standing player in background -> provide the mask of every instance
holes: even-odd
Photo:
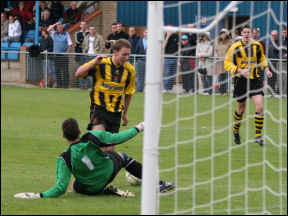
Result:
[[[105,130],[114,133],[118,133],[120,128],[121,114],[122,116],[123,122],[122,126],[127,126],[129,121],[127,114],[130,102],[135,91],[135,67],[128,62],[131,46],[130,42],[124,39],[120,39],[115,42],[112,48],[114,56],[110,57],[99,56],[78,68],[74,77],[86,78],[88,76],[92,76],[93,82],[92,90],[90,96],[91,107],[90,108],[90,122],[87,129],[90,130]],[[103,150],[113,150],[114,146],[109,147],[104,147]],[[123,99],[123,95],[125,95],[124,102]]]
[[[234,114],[235,123],[234,125],[233,132],[234,140],[236,144],[241,144],[239,132],[240,127],[242,118],[245,111],[246,103],[246,99],[248,95],[252,98],[256,108],[255,122],[256,126],[255,141],[257,143],[261,146],[264,146],[264,141],[262,137],[262,131],[264,122],[263,103],[263,98],[264,94],[263,89],[263,83],[259,74],[259,67],[266,72],[268,78],[272,78],[272,74],[269,70],[262,45],[258,42],[251,39],[251,29],[249,25],[245,25],[241,32],[242,40],[235,43],[230,47],[227,53],[224,64],[225,70],[235,75],[234,80],[234,93],[233,97],[237,99],[237,109]]]

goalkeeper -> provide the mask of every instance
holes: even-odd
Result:
[[[226,70],[235,75],[234,80],[234,92],[233,96],[237,101],[237,109],[234,114],[234,119],[235,121],[233,131],[234,140],[236,144],[241,144],[240,136],[239,131],[241,123],[242,118],[245,111],[246,103],[246,99],[249,94],[254,103],[256,108],[255,121],[256,126],[255,141],[257,143],[261,146],[264,146],[264,141],[262,135],[262,131],[264,122],[263,105],[263,98],[264,94],[263,89],[263,83],[259,73],[260,68],[266,72],[268,78],[272,78],[272,74],[269,70],[264,53],[262,45],[258,42],[251,39],[251,29],[249,25],[245,25],[242,29],[241,33],[242,37],[242,40],[234,43],[227,52],[226,57],[224,62],[224,66]]]
[[[17,198],[48,198],[57,197],[65,193],[71,177],[71,172],[75,178],[71,186],[73,192],[89,195],[106,194],[113,194],[121,196],[134,196],[133,192],[127,191],[122,191],[112,186],[106,187],[116,176],[119,171],[123,167],[134,176],[141,178],[142,176],[142,165],[135,160],[124,153],[120,153],[113,151],[109,151],[103,152],[100,147],[120,144],[132,138],[144,129],[144,122],[141,123],[130,129],[117,133],[111,133],[106,131],[94,130],[87,133],[80,138],[81,131],[79,129],[77,121],[71,118],[64,121],[62,125],[63,137],[67,140],[69,147],[58,157],[56,165],[57,169],[57,182],[55,186],[45,192],[37,193],[18,193],[13,196]],[[168,182],[160,181],[160,192],[163,192],[174,187],[174,183]]]

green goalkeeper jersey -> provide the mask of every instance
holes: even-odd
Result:
[[[80,184],[81,183],[87,192],[96,193],[105,187],[113,173],[114,166],[112,160],[104,154],[100,147],[115,145],[122,143],[132,138],[138,134],[138,131],[135,127],[118,133],[109,133],[111,132],[97,130],[91,131],[81,137],[81,141],[70,145],[57,159],[56,165],[57,173],[57,181],[55,186],[48,190],[41,193],[42,197],[56,197],[65,193],[71,177],[71,172]]]

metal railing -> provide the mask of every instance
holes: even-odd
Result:
[[[78,88],[83,86],[91,89],[92,79],[84,80],[75,77],[75,73],[78,67],[96,57],[96,55],[92,55],[80,53],[42,53],[37,57],[30,57],[29,53],[24,51],[19,52],[13,51],[1,51],[1,56],[3,55],[7,56],[10,53],[15,53],[19,55],[19,60],[1,60],[1,69],[9,73],[9,70],[18,67],[20,71],[26,73],[26,82],[39,85],[40,81],[44,79],[44,87],[52,87],[51,81],[54,80],[57,86],[57,78],[62,80],[57,87],[64,88]],[[271,70],[275,71],[275,80],[271,84],[275,86],[270,86],[269,91],[278,94],[287,95],[287,59],[267,59]],[[175,63],[176,71],[178,71],[167,79],[171,78],[175,79],[174,84],[181,88],[182,82],[182,76],[186,74],[193,73],[194,75],[194,92],[199,93],[203,93],[203,91],[208,89],[203,89],[203,80],[201,76],[197,71],[197,60],[195,57],[187,56],[165,56],[165,58],[174,58],[178,62],[184,59],[194,59],[196,68],[186,71],[181,71],[181,67]],[[220,81],[216,70],[213,74],[212,87],[210,84],[209,88],[213,88],[213,92],[218,92],[217,88],[222,84],[226,84],[227,92],[230,95],[233,89],[232,80],[233,76],[228,72],[226,79]],[[136,76],[136,89],[138,82],[144,83],[144,75],[141,81],[137,80],[137,75],[145,73],[145,67],[138,67],[137,62],[146,58],[146,55],[136,55],[130,55],[129,62],[135,66]],[[215,70],[217,62],[224,62],[224,57],[211,57],[210,59]],[[264,72],[263,78],[267,87],[267,78]],[[112,56],[112,54],[103,54],[106,56]],[[161,73],[164,74],[164,67]],[[162,79],[164,80],[168,77]]]

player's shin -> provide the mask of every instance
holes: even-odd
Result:
[[[255,122],[256,128],[255,137],[257,137],[262,136],[262,132],[264,121],[264,114],[262,113],[257,113],[256,111],[255,118]]]
[[[130,173],[134,176],[140,179],[142,179],[142,164],[141,164],[134,159],[128,156],[124,153],[121,153],[121,156],[122,154],[124,160],[123,167]]]
[[[241,124],[242,116],[244,115],[240,115],[236,112],[238,111],[235,111],[234,116],[234,123],[235,121],[233,131],[235,132],[239,132]]]

